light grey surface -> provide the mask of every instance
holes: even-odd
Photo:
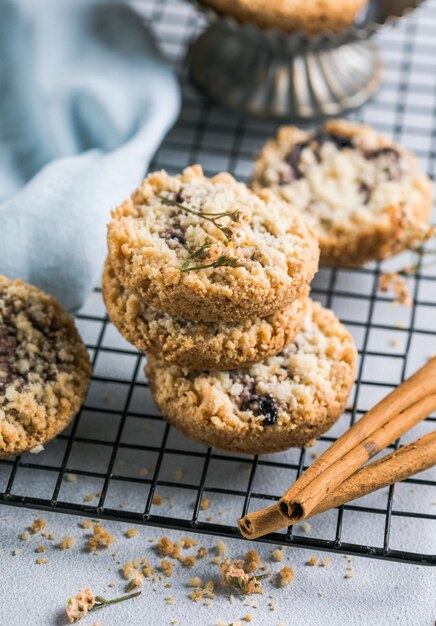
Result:
[[[91,625],[98,622],[105,626],[165,626],[175,619],[178,625],[215,626],[221,619],[226,625],[238,620],[248,613],[252,615],[254,626],[313,626],[317,625],[356,626],[402,625],[433,626],[435,613],[434,592],[436,582],[435,571],[428,568],[352,558],[353,579],[344,578],[350,563],[342,556],[319,555],[332,559],[328,568],[305,566],[305,561],[317,552],[287,548],[285,562],[295,568],[295,583],[290,587],[278,590],[268,583],[263,584],[267,593],[263,596],[249,596],[249,603],[254,600],[259,609],[248,608],[239,597],[231,604],[228,590],[217,586],[217,598],[210,607],[194,603],[186,597],[191,590],[186,584],[195,574],[208,580],[217,578],[217,566],[210,563],[210,556],[206,557],[195,571],[177,566],[171,580],[173,589],[165,589],[163,584],[145,583],[141,597],[116,606],[106,607],[88,617],[80,623]],[[67,533],[79,538],[73,550],[63,551],[51,547],[42,556],[34,553],[36,545],[53,543],[34,536],[27,542],[19,541],[18,536],[35,517],[31,512],[2,509],[0,519],[1,555],[0,560],[1,591],[0,623],[9,626],[59,626],[67,623],[64,610],[68,596],[86,587],[109,598],[124,592],[125,584],[119,573],[120,563],[145,556],[157,564],[158,558],[147,539],[164,535],[175,539],[181,535],[142,527],[134,539],[125,539],[123,532],[128,526],[118,523],[104,524],[117,536],[114,548],[94,556],[83,550],[88,532],[79,527],[81,518],[44,514],[49,529],[59,538]],[[226,540],[230,556],[242,556],[248,547],[258,547],[262,556],[275,572],[282,564],[272,562],[270,556],[271,549],[265,546]],[[205,546],[214,548],[214,538],[191,534]],[[277,611],[269,609],[270,593],[275,594]],[[37,556],[48,557],[47,565],[36,565]],[[10,556],[15,546],[23,550],[19,556]],[[168,605],[165,599],[169,596],[175,597],[175,605]],[[109,582],[116,582],[116,588],[107,588]],[[119,551],[119,557],[109,556],[114,550]]]
[[[147,585],[140,599],[102,610],[83,623],[161,625],[177,619],[179,624],[216,624],[220,619],[229,624],[250,611],[256,624],[297,626],[325,624],[432,626],[434,619],[434,569],[353,558],[353,579],[344,579],[348,562],[341,556],[330,557],[333,565],[325,569],[303,566],[313,552],[288,548],[286,552],[297,573],[293,587],[276,593],[278,611],[270,612],[268,595],[258,599],[259,610],[249,609],[238,601],[232,605],[221,588],[214,604],[209,608],[187,601],[186,581],[195,574],[216,577],[216,568],[207,557],[195,572],[177,567],[172,590]],[[91,317],[79,319],[79,328],[92,354],[101,334],[102,349],[98,355],[85,408],[77,424],[76,441],[67,460],[67,471],[78,477],[77,483],[63,480],[57,500],[84,505],[84,497],[102,490],[119,427],[126,416],[107,494],[103,505],[119,512],[143,513],[149,492],[147,478],[131,483],[126,478],[142,479],[144,467],[152,478],[166,425],[152,417],[158,415],[144,384],[143,361],[109,324],[103,323],[104,309],[99,294],[92,295],[82,313]],[[27,544],[17,539],[37,513],[2,507],[0,511],[0,624],[15,626],[65,624],[64,608],[67,597],[87,586],[108,596],[122,591],[125,585],[118,572],[120,564],[150,551],[149,536],[176,534],[143,527],[136,539],[124,539],[125,524],[106,524],[118,538],[115,547],[94,557],[83,551],[86,533],[77,526],[79,518],[42,513],[57,538],[70,534],[79,538],[76,546],[66,553],[51,547],[43,556],[50,560],[46,565],[36,565],[36,545],[51,543],[34,537]],[[436,351],[436,317],[430,303],[436,303],[436,283],[423,277],[418,281],[415,332],[410,335],[411,309],[393,306],[388,297],[379,294],[372,300],[376,278],[372,273],[336,272],[334,296],[329,300],[325,293],[332,281],[331,270],[321,269],[314,283],[316,297],[329,304],[348,325],[360,349],[367,348],[358,397],[352,396],[361,410],[368,409],[402,378],[403,353],[410,337],[411,347],[405,374],[409,375]],[[359,119],[377,127],[417,152],[423,167],[434,175],[436,139],[429,131],[435,121],[436,89],[433,50],[436,2],[432,1],[415,17],[379,41],[387,66],[386,82],[375,101],[359,112]],[[185,86],[185,102],[180,121],[158,153],[155,165],[175,170],[194,161],[201,162],[208,173],[228,168],[244,179],[250,172],[253,155],[275,130],[274,122],[240,119],[225,111],[207,107]],[[190,519],[203,468],[205,449],[170,429],[156,493],[174,498],[150,509],[152,514]],[[253,459],[224,455],[212,459],[204,483],[211,510],[199,512],[201,522],[211,514],[215,523],[233,525],[241,512]],[[24,455],[18,468],[12,489],[13,495],[51,499],[68,441],[61,436],[38,455]],[[192,34],[193,12],[184,2],[145,1],[165,53],[177,63],[182,57],[187,34]],[[384,518],[387,496],[386,489],[357,503],[372,508],[372,512],[344,511],[342,541],[383,546]],[[394,549],[435,554],[436,522],[394,514],[389,545]],[[426,485],[400,484],[394,490],[393,511],[435,514],[436,493]],[[281,494],[294,479],[295,471],[259,464],[253,489],[264,494]],[[312,521],[309,536],[333,540],[336,532],[337,512],[328,512]],[[290,450],[264,459],[296,464],[299,452]],[[243,542],[226,540],[232,556],[238,557],[252,546]],[[0,492],[6,488],[13,466],[0,461]],[[348,411],[328,435],[340,435],[349,425],[350,415]],[[431,428],[429,421],[413,430],[403,441],[410,441]],[[399,268],[409,259],[399,258],[384,264],[385,268]],[[207,490],[216,488],[236,490],[237,496]],[[258,548],[268,562],[271,547],[265,546]],[[249,509],[257,509],[264,503],[253,497]],[[204,536],[202,544],[213,547],[216,539]],[[175,604],[169,607],[164,600],[167,595],[175,596]],[[329,444],[319,441],[315,450],[321,451]],[[181,481],[175,479],[176,470],[184,471]],[[105,588],[111,580],[117,583],[116,589]],[[11,554],[16,547],[23,550],[18,557]],[[50,466],[54,471],[38,469],[38,465]],[[373,325],[369,331],[364,327],[369,318]],[[386,387],[373,385],[371,381],[385,382]],[[132,377],[137,381],[128,397]],[[119,559],[109,556],[116,550],[120,552]],[[161,486],[161,481],[172,482],[172,487]],[[434,268],[423,274],[434,277]],[[97,496],[88,505],[97,506]],[[187,457],[187,450],[199,456]]]

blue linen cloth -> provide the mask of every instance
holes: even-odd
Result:
[[[114,0],[0,0],[0,273],[12,278],[21,278],[54,295],[70,310],[78,309],[99,279],[106,248],[106,226],[112,208],[127,197],[143,176],[154,152],[176,117],[179,109],[179,89],[176,80],[159,55],[150,35],[139,17],[124,3]]]

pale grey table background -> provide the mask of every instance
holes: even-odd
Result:
[[[332,561],[328,568],[304,566],[305,561],[316,552],[287,547],[285,563],[296,568],[295,585],[282,591],[265,584],[267,595],[257,598],[258,610],[246,608],[240,600],[230,603],[227,591],[217,587],[218,599],[209,607],[189,601],[187,582],[192,575],[217,578],[217,568],[207,556],[194,571],[177,566],[170,589],[146,583],[141,598],[100,611],[83,623],[146,625],[177,624],[229,624],[251,612],[254,624],[289,625],[339,624],[401,624],[432,625],[435,617],[435,580],[434,569],[358,558],[352,559],[353,579],[343,578],[350,564],[342,555],[321,554]],[[137,537],[127,540],[122,533],[133,524],[102,522],[117,536],[114,548],[92,556],[83,549],[89,532],[79,527],[80,517],[41,513],[58,539],[54,542],[35,536],[27,543],[18,538],[38,513],[5,507],[0,508],[0,625],[65,624],[64,607],[68,596],[87,586],[110,597],[123,592],[125,584],[119,573],[120,563],[148,555],[155,564],[159,561],[148,538],[166,535],[176,538],[181,534],[141,526]],[[110,325],[98,320],[105,314],[99,293],[92,295],[78,323],[83,337],[91,347],[102,339],[86,406],[77,425],[77,440],[68,459],[68,471],[77,476],[77,482],[62,481],[58,500],[83,505],[85,496],[99,492],[108,465],[132,375],[138,383],[128,401],[129,416],[121,435],[122,446],[114,458],[113,475],[140,479],[145,467],[153,474],[157,458],[156,452],[132,450],[129,445],[160,446],[165,428],[161,420],[141,419],[141,415],[158,415],[143,383],[142,360]],[[387,65],[384,87],[357,116],[414,149],[424,168],[434,177],[436,165],[436,89],[435,56],[436,4],[433,0],[398,28],[377,38]],[[275,130],[275,123],[265,120],[247,120],[206,104],[187,86],[181,119],[156,156],[156,166],[176,170],[192,162],[200,162],[208,173],[229,169],[242,179],[250,176],[251,156]],[[396,385],[401,381],[402,359],[411,320],[411,310],[393,306],[387,297],[376,297],[371,314],[372,322],[388,329],[373,328],[366,336],[362,324],[367,318],[374,276],[341,271],[335,275],[335,295],[328,302],[340,317],[347,321],[360,349],[364,340],[368,346],[361,378]],[[151,508],[151,513],[190,518],[196,492],[182,486],[199,483],[204,460],[182,455],[184,450],[204,453],[204,449],[170,430],[168,446],[181,454],[165,454],[158,481],[174,481],[175,471],[184,471],[176,497],[173,489],[158,485],[157,494],[175,497]],[[154,29],[165,54],[179,67],[183,66],[183,51],[190,34],[200,26],[195,11],[180,1],[161,2],[146,0],[137,3],[154,22]],[[26,455],[16,473],[13,488],[14,495],[47,498],[56,485],[57,471],[38,470],[38,464],[58,468],[65,453],[67,438],[59,438],[38,455]],[[390,548],[435,554],[435,522],[396,516],[392,518]],[[424,304],[417,306],[406,374],[410,374],[436,351],[436,318],[433,307]],[[384,515],[344,511],[342,541],[380,546],[383,538]],[[143,511],[148,492],[148,483],[117,480],[110,483],[104,506],[123,511]],[[394,510],[435,514],[436,494],[429,487],[400,484],[395,489]],[[252,464],[212,461],[206,486],[230,488],[244,492]],[[216,523],[234,524],[241,511],[242,498],[216,493],[209,495],[211,509],[200,513],[200,521],[211,515]],[[262,465],[256,473],[255,490],[280,495],[291,481],[289,472]],[[313,520],[307,536],[334,539],[337,513],[331,511]],[[356,403],[364,411],[386,393],[386,389],[362,383]],[[416,294],[421,302],[436,303],[436,283],[424,277],[435,275],[430,267],[416,286]],[[331,279],[330,270],[321,269],[316,279],[317,298],[326,301],[323,291]],[[226,540],[231,557],[242,556],[251,546],[239,540]],[[386,490],[363,499],[366,506],[384,509],[387,496]],[[67,534],[77,537],[74,549],[63,552],[52,546]],[[0,462],[0,491],[7,487],[12,465]],[[290,451],[266,458],[296,463],[299,453]],[[346,413],[329,434],[336,436],[348,427],[350,415]],[[408,441],[430,430],[432,423],[424,423],[403,439]],[[282,564],[271,564],[270,546],[255,545],[275,571]],[[198,536],[199,541],[213,551],[216,537]],[[272,612],[268,606],[270,591],[276,595],[277,611]],[[340,292],[365,294],[367,299],[340,296]],[[371,356],[371,350],[391,354],[394,358]],[[388,262],[385,267],[400,268],[402,259]],[[35,554],[36,545],[48,546],[45,554]],[[37,556],[49,558],[46,565],[36,565]],[[165,598],[174,595],[175,605],[167,605]],[[318,442],[316,451],[322,451],[328,443]],[[94,438],[109,445],[88,443]],[[254,499],[251,509],[263,505]],[[88,504],[94,508],[99,498]],[[113,580],[115,588],[106,587]]]

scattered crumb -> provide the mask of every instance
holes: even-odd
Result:
[[[111,583],[108,583],[108,587],[113,588],[117,587],[115,586],[117,585],[113,582],[109,582]]]
[[[139,473],[139,477],[144,478],[146,478],[148,475],[150,470],[148,468],[144,467],[145,468],[140,468]]]
[[[138,531],[136,528],[132,528],[125,531],[125,536],[128,538],[132,538],[138,535]]]
[[[292,567],[285,566],[278,572],[277,577],[277,582],[278,586],[283,587],[291,585],[293,583],[295,575],[294,570]]]
[[[251,615],[250,614],[246,614],[243,618],[244,621],[247,622],[251,622],[253,619]]]
[[[209,507],[209,502],[208,498],[204,497],[202,497],[200,503],[200,509],[204,511],[205,509],[206,511]]]
[[[163,572],[166,577],[171,577],[173,574],[173,570],[174,564],[171,562],[167,560],[162,560],[160,564],[162,572]]]
[[[74,483],[78,481],[78,477],[76,474],[66,473],[64,479],[65,477],[66,482],[69,482]]]
[[[28,530],[26,530],[20,535],[20,539],[23,541],[29,541],[31,536]]]
[[[207,548],[203,546],[202,546],[198,549],[197,553],[197,557],[200,558],[204,558],[207,554]]]
[[[172,605],[174,604],[175,600],[173,596],[167,596],[165,599],[167,604]]]
[[[137,571],[135,571],[134,575],[130,580],[127,586],[127,591],[132,591],[141,587],[143,583],[143,581],[144,575]]]
[[[12,553],[13,556],[17,556],[21,555],[22,551],[21,549],[17,548],[15,548]]]
[[[184,566],[188,567],[192,567],[196,565],[197,560],[196,556],[192,555],[184,557],[179,557],[178,559],[180,563]]]
[[[217,555],[221,557],[226,555],[228,550],[227,546],[220,538],[216,543],[216,549]]]
[[[59,544],[59,548],[62,550],[70,549],[73,548],[76,543],[76,539],[72,536],[65,536],[61,541]]]
[[[174,476],[175,480],[180,481],[183,477],[184,475],[182,470],[181,469],[177,469],[174,473]]]
[[[159,506],[163,504],[164,500],[163,497],[157,494],[156,493],[153,497],[152,503],[155,505]]]
[[[115,542],[114,536],[103,526],[98,524],[93,524],[93,536],[88,540],[87,547],[88,551],[93,552],[99,549],[103,549],[107,548]]]
[[[311,566],[316,566],[318,562],[318,557],[314,556],[312,556],[306,563],[306,565]]]
[[[395,303],[410,307],[413,303],[413,299],[406,279],[397,272],[387,272],[380,275],[379,282],[379,289],[383,292],[390,290],[395,294]]]
[[[393,347],[398,347],[400,343],[398,339],[392,339],[389,341],[389,345]]]
[[[168,537],[164,536],[159,539],[157,548],[161,555],[166,556],[172,556],[175,548],[174,544]]]
[[[87,494],[89,495],[85,495],[84,500],[84,502],[91,502],[93,501],[95,496],[93,495],[95,494]]]
[[[190,587],[200,587],[202,586],[202,582],[201,578],[197,577],[194,577],[189,580],[188,585]]]
[[[44,553],[46,550],[45,546],[41,545],[35,548],[35,552],[40,553]]]
[[[46,527],[46,520],[42,518],[35,518],[35,519],[31,525],[31,530],[35,533],[36,533],[42,530]]]
[[[192,601],[196,602],[200,602],[203,598],[203,590],[201,589],[195,589],[195,590],[189,593],[188,596]]]
[[[40,557],[36,560],[36,564],[40,565],[42,564],[46,564],[48,563],[48,559],[46,558]]]
[[[143,566],[142,571],[143,575],[148,578],[151,577],[154,572],[150,562],[146,560],[143,560],[142,565]]]
[[[318,458],[319,454],[319,452],[315,450],[313,450],[310,455],[312,459],[314,459]]]
[[[88,529],[92,527],[92,522],[88,519],[84,519],[82,522],[82,527],[86,529]]]
[[[210,560],[211,564],[220,565],[221,563],[221,558],[218,556],[214,557]]]
[[[303,531],[301,532],[309,533],[311,530],[311,526],[309,522],[305,521],[298,526],[298,530]]]
[[[188,549],[197,545],[198,545],[198,542],[195,540],[191,538],[187,537],[182,537],[180,541],[183,549]]]
[[[319,565],[321,567],[327,567],[331,564],[331,560],[326,558],[321,561]]]
[[[348,579],[353,578],[353,573],[351,572],[347,572],[344,576],[345,579]]]
[[[280,562],[284,560],[284,550],[282,549],[276,549],[272,551],[272,558],[276,561]]]
[[[245,558],[245,571],[249,573],[253,573],[260,567],[261,561],[259,553],[255,550],[251,550],[246,553]]]

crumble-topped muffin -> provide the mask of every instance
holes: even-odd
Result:
[[[163,312],[195,321],[220,322],[267,316],[289,304],[299,296],[313,277],[318,265],[319,251],[316,237],[299,214],[269,192],[257,195],[225,172],[210,179],[204,176],[200,166],[192,166],[176,177],[169,176],[165,171],[150,174],[130,198],[114,211],[108,229],[108,246],[110,262],[119,280],[126,288],[134,290],[143,302]]]
[[[432,199],[432,191],[430,179],[421,172],[415,157],[367,126],[340,120],[328,122],[316,132],[303,131],[295,127],[284,127],[280,129],[276,140],[267,143],[256,160],[252,187],[257,190],[267,187],[311,220],[320,241],[322,263],[333,265],[358,266],[369,260],[380,260],[402,251],[414,242],[424,239],[428,230]]]
[[[111,319],[123,336],[139,350],[150,352],[164,361],[192,369],[232,369],[246,364],[258,362],[269,356],[280,352],[297,334],[308,306],[308,288],[293,302],[284,309],[274,313],[270,317],[249,319],[236,322],[194,322],[181,318],[174,318],[142,303],[136,293],[123,287],[113,271],[107,258],[102,283],[104,301]]]
[[[12,281],[0,275],[0,457],[20,454],[53,438],[67,426],[82,404],[90,377],[91,367],[87,351],[77,331],[72,318],[55,299],[36,288],[19,280]]]
[[[221,13],[231,15],[241,23],[247,22],[263,28],[271,28],[287,32],[304,32],[314,35],[329,32],[337,33],[349,27],[356,19],[359,13],[367,3],[367,0],[271,0],[267,2],[263,0],[203,0],[204,4],[208,5]]]
[[[167,365],[150,356],[146,371],[154,399],[168,421],[188,436],[209,446],[233,451],[257,454],[283,450],[293,446],[302,447],[329,429],[343,411],[354,380],[356,361],[356,349],[351,335],[331,311],[310,300],[309,309],[300,331],[292,342],[287,345],[281,353],[249,367],[217,372],[189,372],[177,366]]]

